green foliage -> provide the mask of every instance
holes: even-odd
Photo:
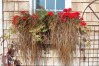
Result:
[[[2,36],[4,39],[5,40],[9,40],[10,39],[10,35],[7,33],[6,33]]]
[[[35,28],[33,28],[30,30],[28,31],[32,33],[32,36],[35,41],[41,41],[42,40],[40,35],[36,34],[39,33],[44,26],[42,25],[38,25],[40,26],[35,26]]]
[[[9,29],[10,34],[16,34],[17,32],[14,27],[11,27],[13,26],[9,27],[10,31]]]
[[[45,10],[41,9],[38,11],[37,10],[38,16],[39,14],[40,19],[44,19],[47,12]]]

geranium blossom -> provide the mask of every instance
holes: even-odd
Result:
[[[17,15],[13,17],[13,19],[12,24],[16,26],[18,23],[19,16]]]
[[[86,27],[86,22],[85,21],[81,21],[80,24],[80,26]]]
[[[70,19],[75,18],[79,18],[80,13],[79,12],[75,12],[73,13],[69,13],[69,18],[72,18]]]
[[[53,12],[49,12],[48,11],[47,16],[53,16],[55,14]]]
[[[59,12],[58,15],[61,21],[61,22],[65,22],[66,20],[66,16],[68,15],[63,12]]]
[[[40,17],[36,14],[32,14],[32,18],[38,19]]]
[[[57,15],[55,15],[57,19],[57,16],[58,16],[59,22],[61,22],[61,23],[66,23],[68,20],[72,20],[73,22],[77,22],[79,25],[85,27],[86,26],[86,22],[85,21],[83,21],[83,17],[80,17],[80,13],[79,12],[72,12],[72,9],[71,8],[68,8],[68,9],[65,8],[62,12],[58,12],[58,14]],[[22,14],[22,16],[20,16],[20,19],[22,19],[23,20],[23,22],[26,21],[30,17],[30,18],[33,18],[32,21],[36,19],[36,20],[39,19],[39,16],[38,16],[39,14],[36,13],[36,14],[32,14],[32,15],[30,15],[30,16],[26,13],[26,11],[21,11]],[[17,15],[13,17],[13,21],[12,24],[17,25],[18,24],[18,18],[19,18],[19,16]],[[50,11],[50,12],[47,12],[47,14],[43,16],[50,16],[50,18],[53,18],[51,16],[54,16],[54,13]],[[47,18],[45,20],[47,20]],[[28,17],[29,16],[29,17]]]
[[[73,10],[70,8],[66,9],[64,9],[63,12],[59,12],[58,14],[59,18],[63,21],[66,21],[67,17],[68,18],[72,19],[75,18],[79,19],[80,15],[80,13],[78,12],[70,12]]]
[[[80,20],[83,20],[83,17],[81,17]]]
[[[72,9],[70,8],[66,9],[66,7],[63,11],[63,12],[67,12],[68,13],[72,11]]]
[[[28,17],[24,16],[22,17],[23,21],[26,21],[28,19],[26,18]]]
[[[80,14],[79,12],[75,12],[75,18],[79,18]]]
[[[21,11],[20,10],[21,14],[25,14],[27,12],[25,11]]]

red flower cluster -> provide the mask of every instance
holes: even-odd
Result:
[[[64,9],[63,12],[59,12],[58,14],[60,18],[62,21],[66,21],[66,18],[70,18],[71,19],[75,18],[79,18],[80,13],[78,12],[71,12],[72,9],[70,8],[66,9]]]
[[[20,11],[21,14],[24,14],[28,11]]]
[[[80,17],[80,13],[78,12],[70,12],[73,10],[70,8],[66,9],[64,9],[63,12],[59,12],[58,14],[59,18],[61,21],[62,22],[67,22],[65,21],[69,18],[70,19],[80,20],[79,21],[80,26],[86,27],[86,22],[82,20],[84,19]]]
[[[27,19],[26,15],[25,17],[24,15],[22,18],[23,21],[26,21]]]
[[[32,18],[37,19],[40,17],[36,14],[32,14]]]
[[[13,19],[12,24],[16,26],[18,23],[19,16],[17,15],[13,17]]]
[[[13,24],[15,26],[17,26],[19,22],[19,17],[20,19],[20,20],[24,22],[25,20],[26,22],[29,18],[33,18],[31,22],[32,24],[33,19],[38,19],[39,18],[38,14],[34,14],[30,15],[27,13],[25,12],[27,11],[21,11],[19,12],[23,15],[19,16],[17,15],[13,17],[12,25]]]
[[[71,12],[73,10],[70,8],[66,9],[64,9],[63,12]]]
[[[28,17],[24,16],[22,18],[23,21],[26,21],[28,19],[26,18]],[[24,15],[25,15],[27,11],[20,11],[21,14]]]
[[[63,13],[65,12],[59,12],[58,15],[60,18],[61,22],[65,22],[66,20],[66,16],[65,18],[66,14]]]
[[[49,12],[48,11],[47,16],[53,16],[55,14],[53,12]]]
[[[58,16],[61,22],[66,22],[67,19],[71,19],[79,21],[79,25],[85,27],[86,26],[86,22],[82,20],[84,19],[80,17],[80,13],[78,12],[70,12],[73,10],[70,8],[67,9],[62,10],[64,11],[58,13]],[[26,16],[26,11],[21,11],[21,12],[23,15],[23,17],[19,17],[24,21],[26,21],[28,19],[28,16]],[[12,24],[14,24],[16,26],[18,23],[19,16],[17,15],[13,17],[13,21]],[[30,17],[34,19],[39,19],[39,18],[38,14],[33,14],[29,16]],[[53,16],[54,14],[54,13],[50,11],[51,12],[47,12],[46,16]]]
[[[80,19],[81,20],[80,25],[81,26],[86,27],[87,24],[86,23],[83,18],[82,16]]]
[[[78,12],[74,12],[76,13],[70,13],[69,16],[70,19],[77,18],[79,18],[80,13]]]
[[[80,26],[86,27],[86,22],[85,21],[81,21],[80,24]]]
[[[81,17],[80,20],[83,20],[83,17]]]

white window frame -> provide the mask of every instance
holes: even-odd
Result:
[[[36,0],[30,0],[30,14],[37,12],[36,11]],[[71,0],[65,0],[65,8],[71,8]],[[51,11],[57,12],[58,11],[63,11],[61,10],[57,10],[56,7],[56,0],[55,1],[55,7],[54,5],[55,9],[54,10],[49,10]],[[45,1],[45,5],[44,9],[47,11],[50,11],[47,9],[46,8],[46,0]],[[32,7],[33,4],[34,7]]]

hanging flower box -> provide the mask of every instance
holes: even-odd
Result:
[[[23,12],[22,10],[20,15],[15,15],[13,18],[13,22],[12,22],[14,30],[16,30],[16,33],[18,33],[20,48],[18,50],[22,51],[21,52],[22,57],[25,59],[32,60],[30,61],[35,62],[35,59],[40,59],[42,54],[41,51],[44,50],[46,51],[47,48],[52,48],[50,49],[55,50],[57,51],[60,58],[59,59],[65,64],[69,66],[70,66],[70,64],[73,58],[73,56],[76,50],[76,46],[79,44],[79,40],[78,37],[83,35],[86,34],[87,34],[87,25],[85,21],[84,22],[83,17],[80,17],[80,13],[78,12],[72,12],[72,10],[70,7],[69,9],[65,9],[61,12],[56,13],[43,11],[39,12],[35,14],[31,15],[24,11]],[[29,55],[31,56],[28,56]]]

